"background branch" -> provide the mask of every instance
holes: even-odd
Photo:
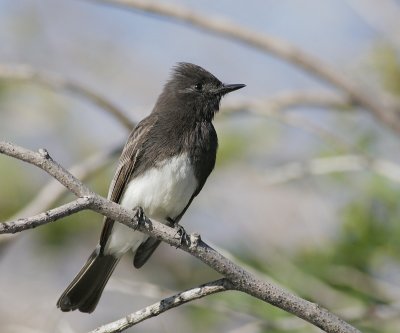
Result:
[[[223,108],[223,114],[246,111],[252,114],[269,117],[274,119],[286,125],[301,129],[316,136],[338,149],[348,152],[356,152],[363,153],[360,149],[350,144],[340,136],[309,120],[305,117],[298,114],[294,114],[282,112],[289,108],[300,107],[304,106],[311,107],[317,107],[341,109],[351,107],[348,100],[344,99],[339,96],[328,92],[314,91],[295,91],[293,92],[287,92],[283,93],[263,99],[257,100],[239,101],[230,104],[226,103]]]
[[[20,65],[0,64],[0,79],[8,80],[32,82],[41,84],[53,90],[61,90],[70,92],[80,97],[85,98],[110,114],[122,125],[130,131],[135,126],[135,122],[128,118],[122,110],[113,103],[101,95],[82,85],[50,72],[36,69],[26,65]]]
[[[138,210],[131,211],[94,193],[59,164],[51,159],[47,151],[42,149],[37,153],[7,142],[0,142],[0,152],[37,166],[51,175],[79,197],[90,197],[90,204],[85,202],[86,207],[110,218],[165,242],[173,246],[179,247],[202,261],[221,274],[230,281],[234,290],[241,291],[280,308],[301,318],[328,332],[342,333],[359,332],[357,329],[316,304],[307,301],[289,293],[283,289],[261,280],[238,266],[202,241],[199,235],[192,235],[182,244],[179,236],[177,240],[175,230],[155,221],[150,220],[137,214]],[[9,228],[0,227],[0,233],[11,232]]]
[[[295,180],[311,175],[320,175],[340,172],[357,171],[363,171],[367,170],[372,171],[392,181],[399,183],[400,181],[400,166],[392,162],[387,160],[356,155],[342,155],[338,156],[326,157],[313,159],[305,162],[292,162],[273,169],[268,169],[265,173],[264,181],[269,185],[273,185]]]
[[[293,91],[288,91],[282,92],[259,101],[251,101],[246,104],[257,107],[262,107],[270,112],[274,112],[275,113],[287,109],[298,107],[326,108],[331,109],[348,109],[356,106],[351,99],[334,92],[323,90],[297,90]],[[240,107],[243,103],[239,102],[228,106],[231,108]]]

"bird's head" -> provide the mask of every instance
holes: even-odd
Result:
[[[224,84],[212,74],[201,67],[190,63],[180,62],[174,68],[170,80],[166,83],[163,94],[161,95],[162,99],[166,99],[167,104],[174,103],[178,103],[180,112],[194,112],[195,119],[202,120],[211,121],[215,113],[219,110],[219,106],[221,98],[228,93],[239,89],[246,86],[243,84]]]

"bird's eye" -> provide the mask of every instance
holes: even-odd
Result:
[[[195,85],[195,89],[198,91],[202,91],[203,87],[203,84],[202,83],[198,83]]]

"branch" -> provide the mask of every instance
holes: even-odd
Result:
[[[302,129],[316,136],[346,152],[358,151],[362,153],[357,147],[355,147],[336,134],[315,123],[300,115],[281,112],[284,109],[298,107],[318,107],[342,109],[351,107],[350,101],[337,95],[328,92],[316,91],[296,91],[292,92],[285,92],[268,98],[264,100],[259,100],[241,101],[229,104],[225,104],[223,110],[228,113],[247,111],[253,114],[270,117],[276,119],[280,122],[293,127]]]
[[[108,292],[115,292],[134,297],[140,296],[152,299],[160,299],[164,298],[166,294],[176,293],[178,291],[165,288],[157,284],[129,279],[114,278],[108,282],[107,287]],[[188,306],[208,310],[219,313],[220,315],[232,317],[237,316],[251,320],[261,319],[263,315],[259,315],[249,308],[243,309],[233,309],[230,305],[229,300],[219,299],[210,299],[204,298],[200,301],[188,303]],[[298,317],[291,316],[290,319],[300,322],[304,325],[309,325],[304,321],[300,321]]]
[[[352,100],[348,98],[332,92],[323,90],[300,90],[296,91],[290,91],[282,92],[259,101],[250,101],[245,104],[257,108],[262,107],[272,113],[277,113],[282,110],[299,107],[327,108],[330,109],[347,109],[355,106]],[[228,103],[228,108],[237,108],[236,103],[229,105]],[[239,105],[243,104],[239,102]],[[226,103],[224,103],[225,107]]]
[[[97,328],[89,333],[109,333],[120,332],[132,326],[145,320],[156,316],[168,310],[194,300],[202,298],[209,295],[225,291],[231,290],[231,285],[229,281],[225,279],[222,279],[207,283],[195,288],[184,291],[172,296],[165,298],[160,301],[118,320]]]
[[[249,46],[267,53],[271,53],[279,58],[295,65],[301,68],[308,73],[314,75],[336,87],[343,91],[351,101],[371,112],[384,124],[393,130],[400,135],[400,119],[394,107],[378,96],[374,93],[373,98],[368,94],[364,93],[363,89],[356,86],[342,73],[323,62],[291,44],[283,40],[252,30],[229,21],[225,18],[219,18],[201,15],[182,6],[154,2],[150,2],[145,0],[90,0],[96,2],[134,9],[162,16],[188,25],[197,28],[237,41]]]
[[[378,299],[383,303],[389,304],[394,302],[398,302],[400,298],[400,286],[385,280],[382,278],[370,275],[356,268],[349,266],[342,266],[333,264],[328,268],[327,280],[336,285],[342,285],[347,286],[371,297],[371,298]]]
[[[355,155],[341,155],[338,156],[319,158],[304,162],[292,162],[267,171],[264,179],[268,185],[274,185],[302,178],[309,175],[320,175],[332,173],[352,171],[359,171],[370,170],[394,182],[400,183],[400,166],[393,162],[387,160],[372,158],[367,156]]]
[[[90,190],[79,180],[70,173],[63,167],[51,158],[46,149],[39,149],[37,153],[32,151],[5,141],[0,141],[0,153],[13,157],[36,166],[45,171],[60,182],[64,186],[77,196],[81,197],[95,194]]]
[[[41,190],[35,195],[34,199],[30,202],[22,209],[16,213],[9,219],[16,219],[25,216],[29,216],[48,209],[59,200],[66,191],[66,188],[61,186],[57,180],[51,179],[47,184],[43,186]],[[118,146],[107,151],[94,154],[81,162],[69,168],[68,171],[76,177],[82,180],[86,180],[88,178],[94,173],[106,166],[112,159],[114,157],[122,151],[123,146]]]
[[[56,203],[67,191],[66,187],[60,186],[58,181],[52,178],[47,184],[43,186],[40,190],[27,205],[10,217],[10,220],[16,220],[25,216],[29,216],[48,209]],[[122,149],[122,145],[104,152],[100,152],[91,156],[79,163],[69,168],[69,172],[73,174],[78,178],[84,180],[88,179],[92,174],[100,170],[108,164],[116,154],[120,153]],[[7,234],[0,238],[0,256],[3,252],[1,250],[11,242],[18,234]]]
[[[293,314],[328,332],[335,333],[360,333],[357,329],[318,305],[307,301],[289,293],[283,289],[261,280],[237,265],[209,246],[201,240],[199,235],[193,234],[185,238],[184,243],[177,235],[176,230],[158,222],[152,221],[141,214],[139,209],[129,210],[96,194],[89,189],[60,165],[52,159],[46,151],[42,149],[37,153],[7,142],[0,141],[0,152],[37,166],[51,175],[79,197],[90,197],[89,203],[85,201],[86,208],[97,212],[123,224],[142,232],[152,237],[163,241],[173,246],[178,247],[199,259],[229,280],[232,290],[241,291]],[[10,233],[0,224],[0,233]]]
[[[38,226],[42,225],[59,220],[60,219],[91,207],[92,201],[90,195],[85,197],[81,197],[71,202],[37,215],[31,217],[25,218],[21,218],[17,220],[5,222],[0,222],[0,234],[5,233],[15,233],[23,231],[23,230],[32,229]]]
[[[39,83],[53,90],[65,90],[84,98],[88,100],[114,116],[124,127],[130,130],[135,126],[135,123],[131,120],[116,106],[113,103],[102,96],[82,85],[52,73],[32,68],[26,65],[12,65],[0,64],[0,79],[34,82]]]

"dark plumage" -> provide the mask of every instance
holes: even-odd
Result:
[[[147,216],[172,226],[178,223],[195,196],[199,193],[209,175],[214,168],[218,143],[217,135],[211,121],[218,110],[221,98],[227,93],[245,87],[241,84],[233,85],[225,85],[210,73],[198,66],[187,63],[179,63],[174,69],[170,79],[166,84],[150,115],[141,121],[131,133],[120,157],[116,172],[110,186],[108,198],[130,209],[141,206]],[[134,266],[138,268],[144,264],[158,246],[160,242],[105,217],[99,245],[89,258],[87,262],[59,299],[57,305],[63,311],[78,310],[89,313],[94,310],[106,284],[121,256],[131,248],[134,253]]]

